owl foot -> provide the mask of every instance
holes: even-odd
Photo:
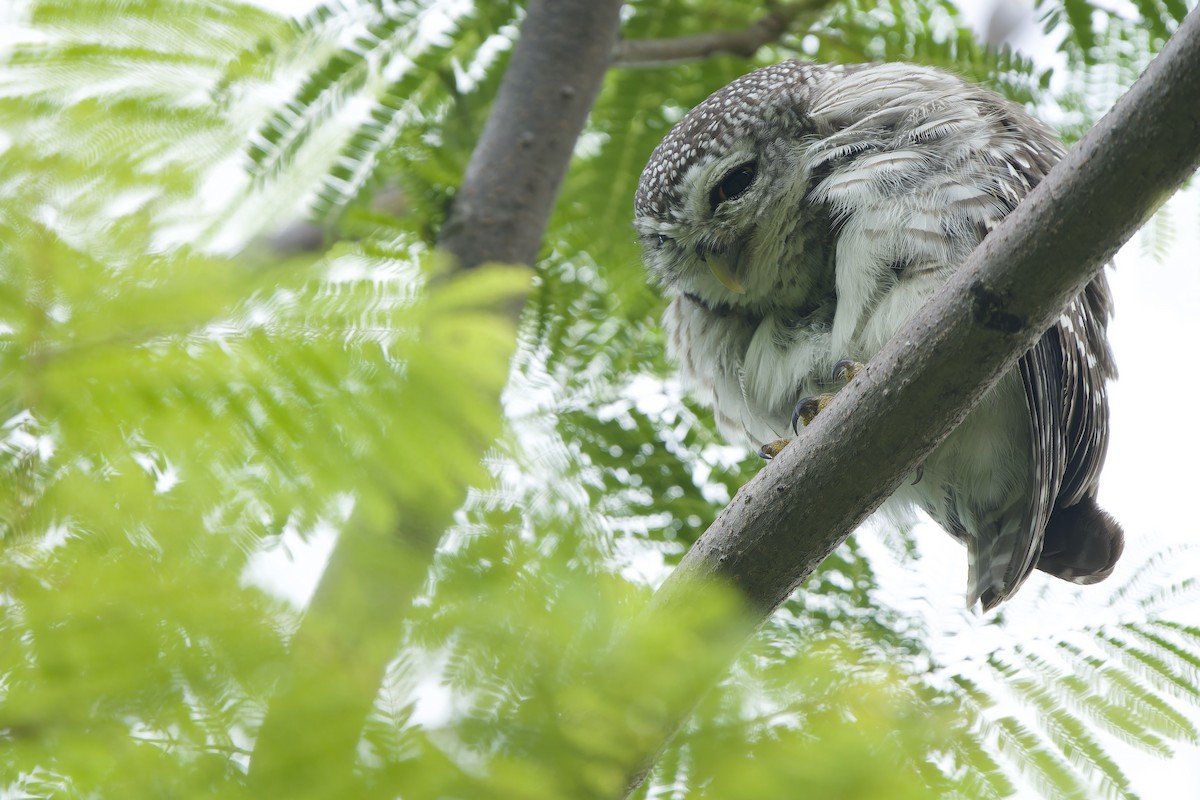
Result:
[[[781,438],[768,443],[761,446],[758,451],[758,455],[765,460],[770,460],[777,456],[792,440],[791,438]]]
[[[835,364],[832,373],[832,377],[834,381],[839,381],[844,384],[848,384],[855,376],[865,368],[865,364],[849,359],[842,359]]]
[[[809,425],[820,411],[824,410],[835,395],[830,393],[806,397],[798,401],[792,413],[791,424],[794,432],[798,432],[798,424],[802,419],[805,426]],[[848,359],[843,359],[835,364],[832,373],[832,381],[848,384],[866,366],[862,363]]]
[[[805,426],[809,425],[819,412],[825,408],[835,395],[831,393],[805,397],[798,401],[792,413],[791,424],[793,431],[798,433],[799,423],[802,419]],[[847,384],[866,366],[862,363],[844,358],[835,364],[832,375],[834,381]],[[763,445],[758,452],[760,457],[769,460],[778,455],[792,440],[791,438],[782,438]]]
[[[835,394],[823,394],[816,396],[809,396],[801,399],[794,408],[791,419],[791,426],[793,431],[798,433],[798,425],[801,419],[807,427],[820,411],[824,409],[833,398]],[[759,448],[758,455],[763,458],[769,460],[776,456],[793,440],[789,438],[781,438],[765,444]]]

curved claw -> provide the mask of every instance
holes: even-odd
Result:
[[[771,460],[779,454],[792,440],[790,439],[779,439],[765,444],[760,447],[758,451],[758,455],[765,460]]]
[[[809,396],[800,399],[794,408],[791,418],[791,426],[794,432],[798,432],[798,423],[802,418],[805,425],[810,424],[813,418],[817,415],[823,406],[821,397],[817,396]]]
[[[833,367],[832,376],[832,380],[848,383],[865,367],[865,365],[852,359],[841,359]]]

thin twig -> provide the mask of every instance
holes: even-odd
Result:
[[[613,52],[613,66],[629,68],[650,68],[689,61],[706,59],[718,55],[729,55],[750,58],[763,46],[780,40],[792,27],[796,19],[804,14],[814,12],[824,7],[830,0],[797,0],[779,6],[748,26],[734,30],[717,31],[689,36],[659,39],[632,39],[619,41]]]

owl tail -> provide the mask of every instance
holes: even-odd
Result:
[[[1047,523],[1036,564],[1028,563],[1010,571],[1010,562],[1015,555],[1030,552],[1034,543],[1014,536],[1012,531],[1001,530],[968,543],[969,568],[967,606],[971,607],[979,600],[986,612],[1013,595],[1034,567],[1069,582],[1084,585],[1096,583],[1110,576],[1123,550],[1123,531],[1113,517],[1098,507],[1094,497],[1088,496],[1073,506],[1055,508]],[[1011,525],[1014,519],[1004,520]]]
[[[1028,551],[1029,537],[1015,530],[998,530],[999,526],[984,527],[985,534],[977,539],[968,541],[968,578],[967,607],[972,608],[976,602],[981,602],[985,612],[995,607],[1015,593],[1032,569],[1032,565],[1022,565],[1018,575],[1010,575],[1010,563],[1015,556],[1020,556]],[[1013,516],[1001,522],[1011,527],[1020,526],[1020,517]]]
[[[1099,508],[1094,497],[1088,496],[1073,506],[1055,509],[1047,524],[1041,555],[1036,565],[1038,569],[1070,582],[1085,585],[1102,581],[1111,574],[1123,550],[1123,530],[1111,515]]]

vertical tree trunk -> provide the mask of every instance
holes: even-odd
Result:
[[[358,742],[390,661],[395,657],[411,600],[422,585],[441,532],[452,523],[453,507],[435,521],[426,520],[419,532],[399,509],[400,529],[388,538],[371,535],[372,526],[353,520],[342,533],[291,646],[289,672],[281,680],[258,734],[249,771],[250,786],[260,797],[344,797],[352,784]],[[531,2],[509,66],[484,131],[471,160],[440,245],[467,268],[491,261],[532,264],[574,147],[599,90],[616,41],[621,0],[538,0]],[[467,497],[464,485],[459,503]]]

